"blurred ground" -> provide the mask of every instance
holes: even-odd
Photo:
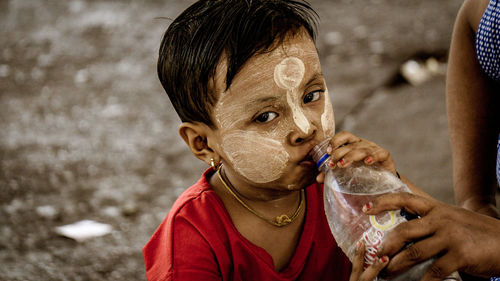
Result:
[[[159,41],[170,21],[159,17],[173,18],[193,1],[56,1],[2,0],[0,4],[0,181],[0,280],[145,280],[141,249],[165,215],[174,199],[198,178],[204,167],[187,149],[176,132],[179,121],[156,77],[155,66]],[[318,43],[324,70],[333,100],[338,128],[348,130],[377,143],[391,151],[401,173],[441,200],[452,203],[451,164],[444,100],[444,76],[440,75],[414,88],[398,77],[399,67],[410,58],[428,58],[445,59],[454,19],[461,0],[419,1],[381,0],[313,0],[312,4],[322,17]],[[113,226],[112,234],[80,243],[57,235],[53,228],[89,218]]]

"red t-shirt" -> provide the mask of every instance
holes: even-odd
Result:
[[[306,188],[307,208],[303,230],[295,252],[288,265],[280,272],[275,271],[272,257],[262,248],[255,245],[241,235],[235,227],[221,200],[209,185],[208,178],[215,172],[208,168],[196,184],[187,189],[176,201],[163,222],[143,249],[147,277],[148,281],[173,280],[256,280],[260,281],[271,280],[349,280],[351,264],[336,243],[330,231],[323,209],[323,185],[313,184]]]

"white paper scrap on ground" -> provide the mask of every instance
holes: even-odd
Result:
[[[103,236],[110,233],[112,229],[111,225],[101,223],[90,220],[83,220],[72,224],[56,227],[56,232],[61,235],[75,240],[79,242],[92,238],[96,237]]]

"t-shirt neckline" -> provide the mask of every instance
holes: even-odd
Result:
[[[313,202],[313,197],[310,193],[315,191],[310,189],[317,187],[317,183],[312,184],[305,189],[306,203],[306,212],[304,218],[303,226],[296,249],[287,266],[281,271],[275,271],[274,262],[271,255],[263,248],[251,242],[238,231],[231,218],[222,200],[219,196],[213,189],[209,183],[209,179],[215,172],[211,167],[204,172],[203,185],[212,192],[214,197],[222,211],[223,215],[222,219],[226,221],[227,225],[230,225],[231,229],[240,240],[264,262],[278,275],[286,278],[292,276],[301,271],[302,267],[305,263],[307,258],[307,254],[312,244],[312,240],[314,236],[315,225],[317,222],[317,218],[319,215],[316,211],[317,208],[311,207],[319,202]]]

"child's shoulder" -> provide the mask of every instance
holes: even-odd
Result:
[[[209,178],[213,173],[213,169],[207,169],[196,183],[187,189],[177,198],[169,212],[168,217],[174,217],[178,215],[195,215],[197,209],[204,209],[208,207],[213,207],[214,204],[220,204],[218,198],[216,194],[211,187],[209,183]],[[204,210],[198,210],[202,212]]]
[[[168,246],[172,244],[174,232],[174,227],[178,233],[181,225],[187,229],[195,229],[200,230],[210,228],[211,222],[214,223],[213,218],[223,218],[224,209],[220,200],[212,189],[208,181],[207,177],[213,174],[213,170],[209,169],[203,173],[200,179],[193,185],[184,191],[177,199],[145,247],[145,251],[159,247],[158,244],[166,243]]]
[[[217,233],[217,231],[212,231],[213,225],[221,225],[213,220],[225,217],[223,214],[224,210],[219,199],[210,186],[208,179],[213,172],[212,170],[206,170],[196,183],[184,191],[175,202],[163,221],[143,248],[143,252],[148,280],[166,280],[168,275],[172,274],[174,258],[181,259],[193,256],[189,254],[192,250],[197,253],[197,258],[212,252],[204,242],[206,237],[214,238],[209,233]]]

